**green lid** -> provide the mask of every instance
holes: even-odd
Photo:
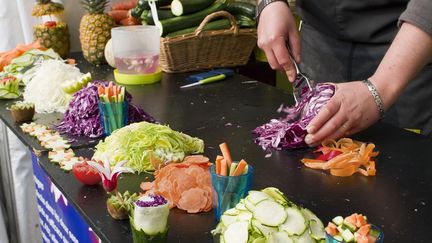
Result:
[[[158,68],[155,73],[145,74],[126,74],[120,73],[116,68],[114,71],[114,77],[117,83],[128,85],[135,85],[150,84],[155,83],[160,81],[162,77],[162,72],[160,68]]]

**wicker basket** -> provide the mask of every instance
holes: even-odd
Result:
[[[240,29],[232,15],[225,11],[220,11],[211,14],[206,17],[199,26],[194,33],[168,38],[161,38],[161,43],[160,64],[161,68],[164,72],[171,73],[193,71],[218,67],[232,67],[246,64],[256,44],[257,38],[256,29],[252,28],[246,29]],[[205,25],[211,20],[222,16],[229,19],[231,23],[231,29],[208,31],[202,31]]]

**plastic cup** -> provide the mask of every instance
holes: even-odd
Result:
[[[99,100],[98,105],[100,113],[100,121],[104,131],[104,134],[108,136],[115,130],[123,127],[128,124],[128,102],[126,101],[117,103],[113,102],[111,103],[107,103]]]
[[[375,242],[376,243],[383,243],[384,241],[384,232],[378,227],[372,224],[371,227],[371,229],[376,230],[380,233],[379,234]],[[326,243],[343,243],[346,241],[340,241],[336,239],[331,235],[327,233],[326,234]]]
[[[118,72],[125,74],[148,74],[156,72],[159,65],[160,45],[160,37],[159,28],[155,26],[140,26],[126,26],[113,28],[111,31],[113,48],[113,54]]]
[[[231,208],[234,208],[239,201],[246,196],[250,189],[252,184],[253,174],[253,167],[250,165],[248,165],[248,170],[247,174],[242,175],[238,176],[223,176],[216,174],[214,165],[212,165],[210,169],[211,175],[212,190],[213,202],[213,206],[216,219],[219,221],[222,214],[227,210]]]

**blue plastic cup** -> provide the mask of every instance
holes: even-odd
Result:
[[[370,228],[379,232],[379,234],[375,242],[376,243],[383,243],[384,241],[384,232],[378,227],[372,224]],[[336,239],[331,235],[327,233],[326,234],[326,243],[343,243],[346,241],[340,241]]]
[[[235,207],[238,202],[248,194],[252,184],[253,174],[253,167],[250,165],[248,165],[248,171],[246,174],[238,176],[223,176],[216,174],[215,165],[212,165],[210,169],[211,174],[212,192],[214,213],[218,222],[222,214],[227,210]]]
[[[117,102],[107,103],[99,100],[98,104],[100,115],[100,121],[104,131],[104,135],[108,136],[115,130],[123,127],[128,125],[128,101],[121,102]]]

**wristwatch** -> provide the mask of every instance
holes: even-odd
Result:
[[[264,8],[270,4],[274,2],[276,2],[280,1],[285,2],[288,6],[288,2],[285,0],[262,0],[256,7],[255,18],[258,23],[259,17]]]

